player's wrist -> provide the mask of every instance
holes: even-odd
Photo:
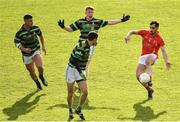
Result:
[[[130,15],[126,15],[124,13],[122,19],[121,17],[121,22],[125,22],[129,20],[130,19]]]
[[[123,23],[122,18],[119,19],[121,23],[122,21]]]
[[[64,29],[65,29],[65,26],[64,25],[60,25],[61,28]]]

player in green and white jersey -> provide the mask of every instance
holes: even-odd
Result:
[[[85,9],[85,13],[86,17],[78,20],[71,24],[72,25],[66,26],[65,27],[64,20],[60,20],[58,21],[58,25],[63,29],[69,32],[74,32],[72,31],[80,30],[81,35],[80,33],[79,41],[82,41],[87,39],[87,36],[90,31],[94,31],[98,32],[99,29],[106,26],[107,25],[113,25],[124,22],[128,21],[130,18],[130,16],[128,15],[123,15],[123,17],[118,19],[110,20],[107,21],[105,20],[94,18],[94,7],[90,6],[87,6]],[[88,69],[89,64],[93,54],[95,46],[92,46],[90,51],[89,62],[87,64],[86,69]]]
[[[42,89],[42,87],[40,83],[36,74],[35,73],[34,64],[35,64],[39,72],[39,77],[41,80],[43,84],[43,85],[48,86],[48,82],[47,81],[44,77],[44,71],[43,66],[42,59],[40,55],[40,46],[39,42],[38,37],[39,36],[40,41],[42,45],[42,49],[45,54],[46,54],[46,48],[44,43],[44,39],[41,31],[39,27],[33,25],[33,17],[30,15],[25,15],[24,18],[24,23],[20,29],[16,34],[14,40],[14,42],[17,48],[21,49],[23,61],[26,67],[26,68],[29,72],[31,77],[35,82],[37,86],[38,89]]]
[[[66,73],[66,79],[68,92],[67,99],[69,110],[69,119],[67,120],[71,120],[74,118],[73,113],[72,106],[74,91],[74,83],[77,82],[78,86],[81,90],[81,94],[78,107],[76,108],[75,113],[77,113],[82,120],[85,120],[83,113],[81,112],[82,106],[86,100],[88,93],[87,81],[86,74],[86,66],[89,58],[90,46],[95,46],[97,45],[97,41],[98,35],[95,31],[91,31],[88,35],[86,40],[78,42],[78,43],[74,49],[73,50],[70,57],[69,62],[67,66]]]
[[[87,6],[85,9],[85,15],[87,15],[83,18],[76,21],[70,25],[69,26],[65,26],[64,21],[65,20],[60,20],[58,21],[58,25],[63,29],[69,32],[73,32],[77,30],[81,30],[80,31],[79,43],[81,41],[83,41],[87,39],[87,36],[90,31],[94,31],[98,32],[99,29],[108,25],[113,25],[124,22],[128,21],[130,18],[130,16],[128,15],[123,15],[123,17],[118,19],[108,20],[108,21],[100,19],[94,18],[94,7],[90,6]],[[88,77],[88,73],[90,62],[92,58],[95,48],[95,46],[91,46],[90,51],[89,59],[87,60],[89,60],[86,66],[86,73]]]

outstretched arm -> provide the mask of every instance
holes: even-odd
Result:
[[[59,20],[58,23],[59,26],[63,29],[69,32],[73,32],[73,29],[69,26],[65,26],[64,21],[65,20]]]
[[[162,53],[166,66],[168,70],[171,68],[171,63],[169,61],[167,53],[164,46],[162,46],[161,49]]]
[[[125,38],[125,42],[128,43],[126,42],[130,41],[130,39],[131,35],[139,33],[138,32],[138,30],[132,30],[128,32]]]
[[[121,19],[117,19],[113,20],[108,20],[108,25],[114,25],[122,22]]]
[[[68,31],[69,32],[73,32],[72,28],[69,26],[65,26],[64,30]]]
[[[119,23],[128,21],[130,18],[130,16],[128,15],[123,14],[123,17],[119,19],[111,20],[108,21],[108,25],[114,25]]]

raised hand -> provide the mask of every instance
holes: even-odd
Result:
[[[59,20],[58,23],[58,24],[63,30],[65,27],[64,22],[64,18],[63,20]]]
[[[125,22],[129,20],[130,19],[130,15],[126,15],[124,13],[122,19],[121,17],[121,22]]]

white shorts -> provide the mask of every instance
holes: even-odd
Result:
[[[23,56],[23,63],[25,64],[29,64],[33,62],[33,59],[35,55],[40,55],[40,50],[35,51],[31,56]]]
[[[67,65],[66,70],[66,82],[68,83],[72,83],[76,81],[77,83],[81,81],[86,80],[86,71],[84,70],[82,70],[82,74],[80,74],[76,68],[71,66]]]
[[[149,56],[152,56],[153,60],[154,58],[154,63],[156,63],[157,59],[157,55],[155,54],[145,54],[147,55],[143,55],[139,57],[139,64],[141,64],[146,65],[146,61]]]

